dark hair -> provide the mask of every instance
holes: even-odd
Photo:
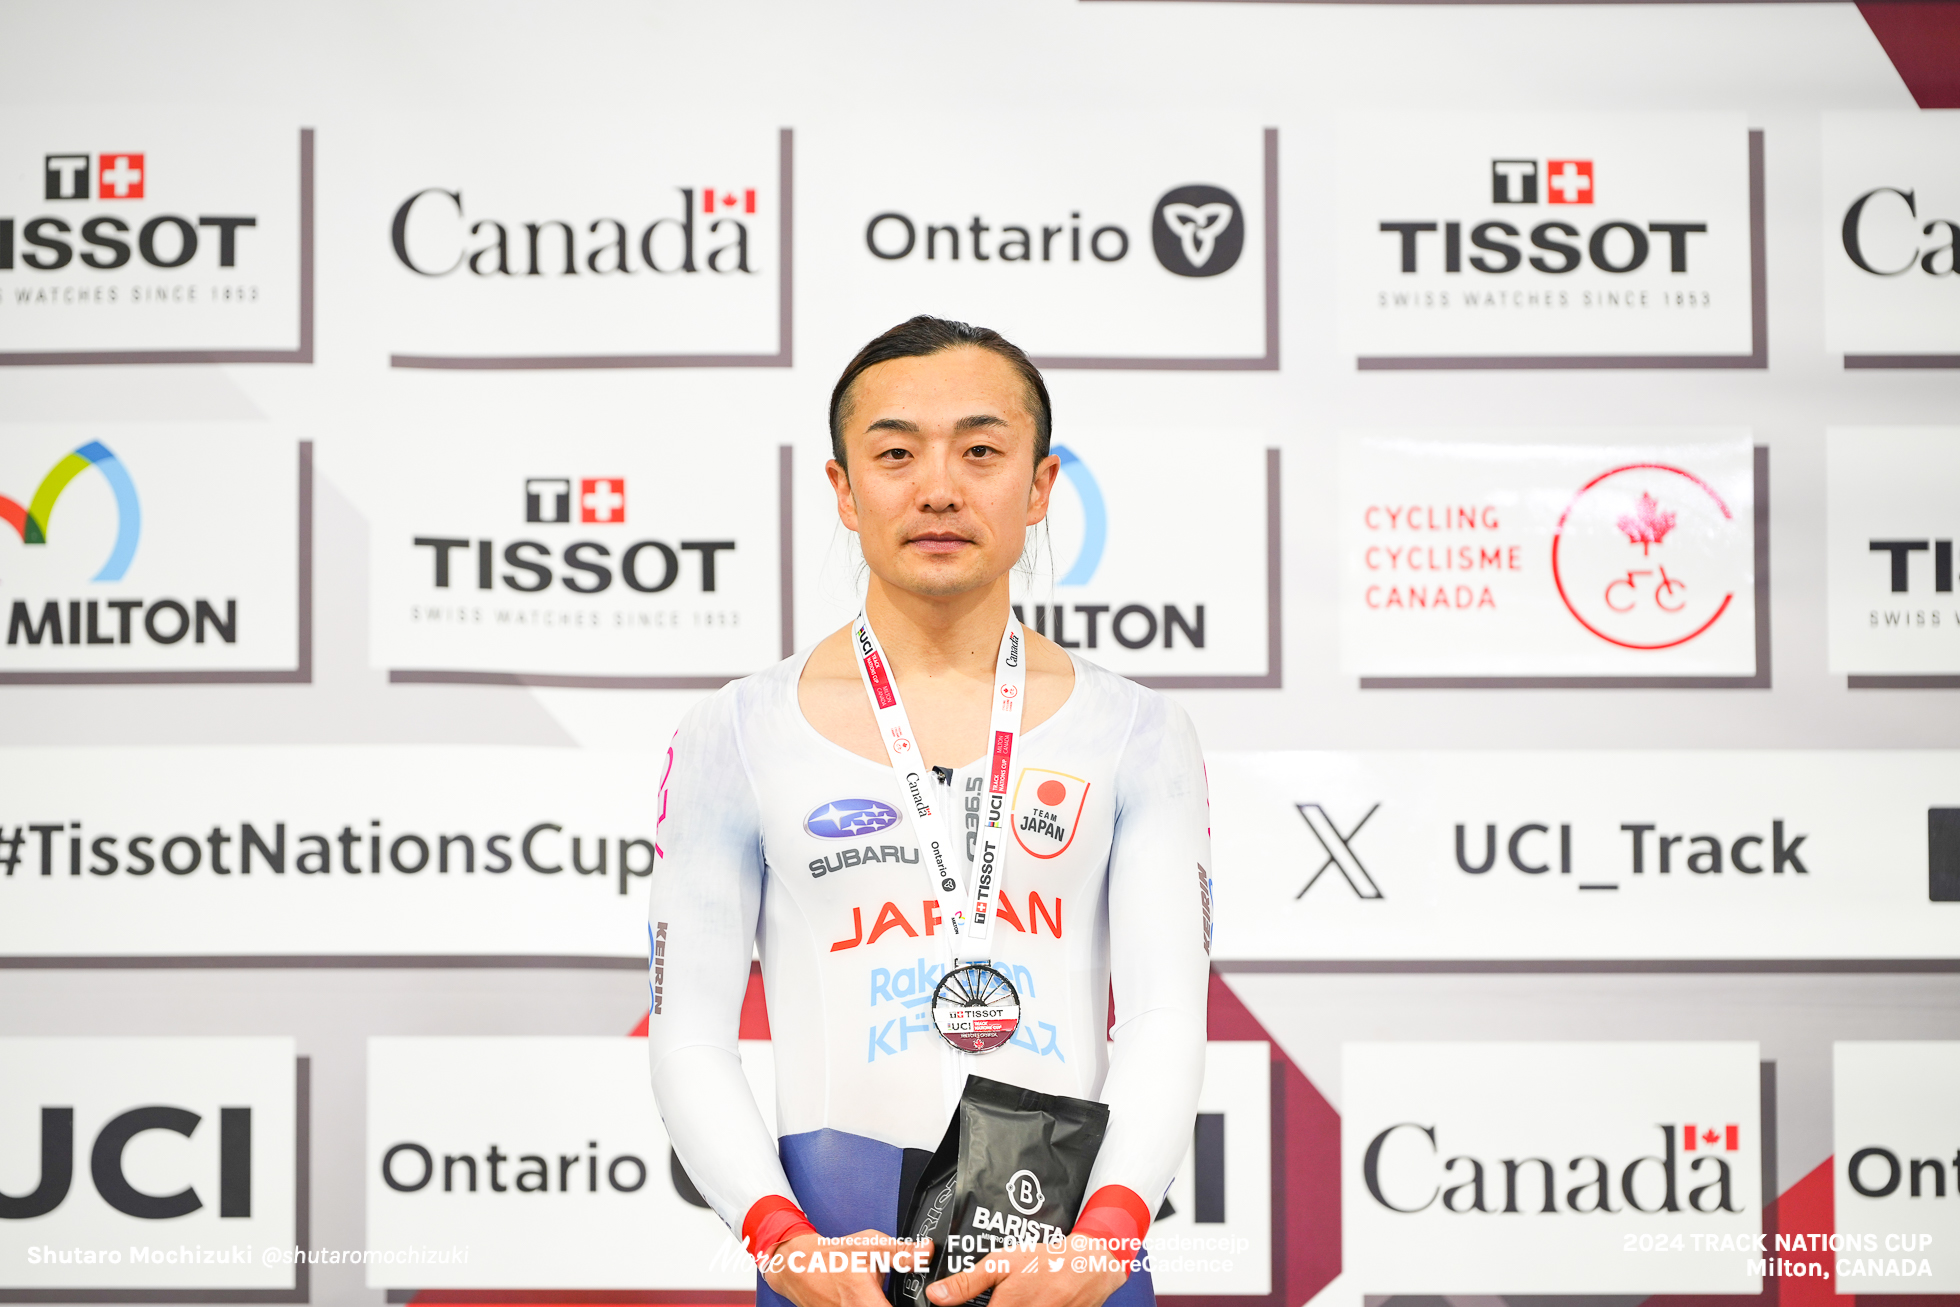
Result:
[[[833,456],[840,465],[845,465],[842,419],[851,388],[862,373],[875,365],[898,359],[928,356],[963,345],[988,351],[1007,361],[1019,374],[1027,390],[1028,405],[1034,415],[1036,428],[1035,463],[1048,457],[1052,424],[1052,406],[1042,375],[1026,354],[994,330],[920,314],[882,333],[864,346],[845,368],[832,392],[829,408],[829,425]]]

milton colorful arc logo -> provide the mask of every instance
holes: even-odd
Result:
[[[141,534],[141,505],[132,479],[121,460],[101,442],[89,442],[66,455],[47,473],[26,506],[0,494],[0,517],[13,526],[25,546],[48,544],[53,510],[62,493],[77,476],[92,466],[99,470],[110,485],[116,500],[119,524],[109,558],[91,579],[97,582],[121,581],[133,560]]]
[[[1173,647],[1174,631],[1193,649],[1206,648],[1205,605],[1122,603],[1107,595],[1093,592],[1081,598],[1110,598],[1109,603],[1015,603],[1014,616],[1063,648],[1107,649],[1110,637],[1125,650],[1144,650],[1160,644],[1166,649]],[[1060,476],[1074,489],[1081,520],[1081,543],[1065,568],[1056,556],[1053,587],[1088,587],[1096,578],[1107,550],[1110,527],[1107,503],[1097,479],[1086,461],[1068,445],[1054,444],[1050,450],[1059,462]],[[1048,576],[1042,576],[1042,588],[1049,586]]]
[[[1083,543],[1073,562],[1057,582],[1061,585],[1078,586],[1088,584],[1098,569],[1107,539],[1108,524],[1106,507],[1097,481],[1086,463],[1069,447],[1057,444],[1052,451],[1060,461],[1060,471],[1074,488],[1081,504],[1084,522]]]

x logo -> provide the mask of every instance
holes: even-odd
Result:
[[[1348,832],[1342,834],[1319,803],[1296,804],[1297,809],[1326,853],[1327,857],[1295,897],[1297,901],[1305,894],[1329,867],[1335,867],[1360,899],[1380,900],[1383,895],[1349,844],[1379,807],[1379,803],[1372,806]]]

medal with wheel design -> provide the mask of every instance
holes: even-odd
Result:
[[[960,965],[949,972],[934,990],[931,1010],[938,1033],[953,1047],[969,1054],[992,1052],[1010,1041],[1020,1023],[1020,1006],[1017,991],[1005,974],[987,964]]]

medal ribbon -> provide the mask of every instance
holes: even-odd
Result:
[[[934,813],[924,764],[882,648],[862,610],[852,625],[854,650],[877,725],[921,846],[928,856],[929,868],[942,892],[953,893],[963,878],[969,881],[964,908],[956,908],[949,923],[961,938],[961,953],[974,954],[987,944],[1004,869],[1009,784],[1014,772],[1026,684],[1026,649],[1024,628],[1010,617],[1000,645],[992,694],[988,783],[976,861],[968,877],[955,876],[948,854],[949,826]]]

